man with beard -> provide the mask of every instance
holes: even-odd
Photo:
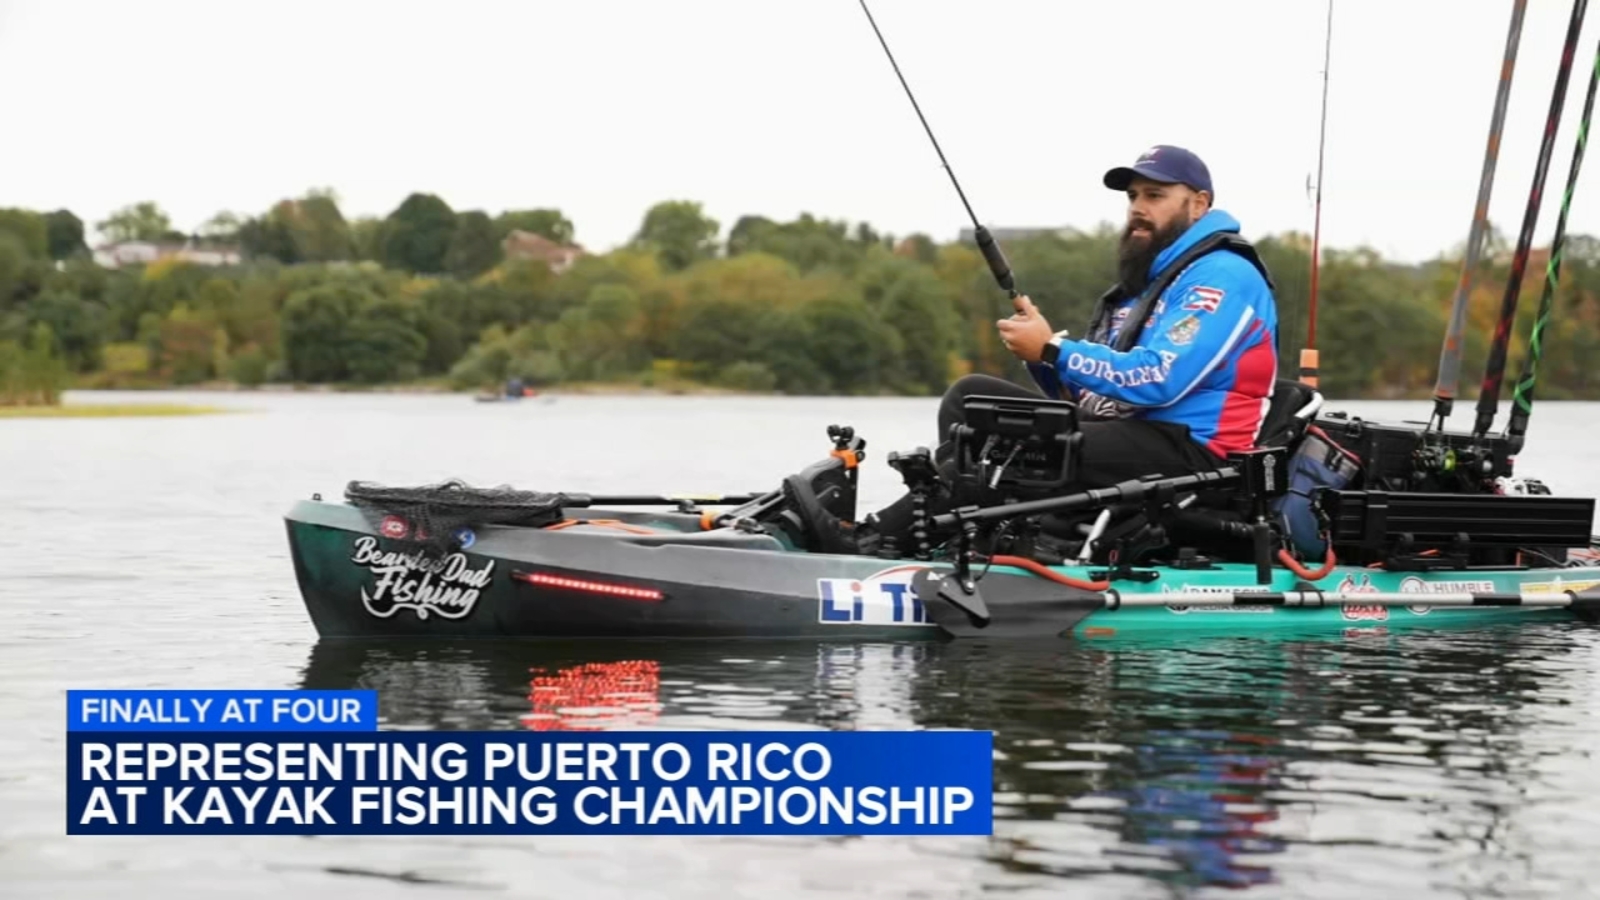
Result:
[[[1077,402],[1082,432],[1075,489],[1102,487],[1152,475],[1176,476],[1219,468],[1230,452],[1252,448],[1268,409],[1277,374],[1277,315],[1269,275],[1232,216],[1211,206],[1215,195],[1208,169],[1195,154],[1178,146],[1151,147],[1130,166],[1106,171],[1103,184],[1128,196],[1126,220],[1119,247],[1119,282],[1101,297],[1087,332],[1080,340],[1053,329],[1026,295],[1015,299],[1016,314],[997,323],[1003,343],[1026,367],[1046,396]],[[905,533],[913,511],[909,494],[878,513],[876,522],[856,530],[826,512],[801,480],[793,479],[784,488],[803,527],[824,552],[857,552],[863,536]],[[968,375],[950,386],[940,404],[937,460],[948,477],[952,450],[947,439],[952,425],[963,420],[962,402],[970,395],[1039,396],[1011,382],[985,375]],[[944,496],[937,506],[947,508],[955,499]]]

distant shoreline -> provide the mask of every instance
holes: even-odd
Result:
[[[249,386],[227,381],[214,381],[187,385],[169,385],[73,386],[66,390],[78,392],[177,393],[344,394],[449,394],[467,397],[484,396],[504,397],[503,390],[461,389],[429,382],[364,385],[273,383]],[[675,382],[664,385],[644,385],[627,382],[570,383],[547,387],[529,387],[536,392],[527,399],[539,396],[609,395],[620,396],[672,396],[683,395],[774,397],[788,396],[778,391],[752,391],[686,382]],[[917,396],[913,395],[885,394],[881,396]]]
[[[67,389],[74,392],[116,392],[162,394],[175,393],[342,394],[390,394],[423,395],[449,394],[465,397],[504,397],[503,392],[477,388],[460,389],[432,381],[386,384],[321,384],[271,383],[249,386],[229,381],[211,381],[187,385],[167,385],[75,386]],[[630,382],[568,383],[556,386],[530,388],[537,392],[526,400],[542,396],[681,396],[784,397],[793,396],[850,398],[864,396],[913,399],[934,397],[929,395],[887,393],[870,395],[790,395],[777,391],[742,390],[678,380],[668,384],[646,385]],[[1353,396],[1327,396],[1327,402],[1417,402],[1432,399],[1429,390],[1388,390]],[[1474,396],[1457,396],[1457,404],[1475,403]],[[1582,398],[1551,398],[1540,402],[1547,403],[1573,399],[1583,403]]]

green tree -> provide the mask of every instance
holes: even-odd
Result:
[[[88,255],[83,222],[69,210],[59,209],[44,215],[47,237],[47,248],[49,257],[54,260],[65,260],[70,258]]]
[[[96,223],[96,229],[113,242],[135,241],[160,241],[173,233],[170,217],[154,201],[143,201],[119,208],[102,221]]]
[[[351,326],[363,308],[373,297],[371,291],[353,282],[330,282],[325,284],[299,290],[288,297],[282,312],[281,339],[288,373],[294,380],[313,383],[345,381],[350,375],[348,356],[350,348]]]
[[[670,271],[683,270],[697,261],[714,257],[717,249],[716,239],[720,226],[717,220],[704,214],[701,203],[691,201],[676,200],[659,202],[648,210],[633,240],[635,246],[654,251],[660,258],[664,268]]]
[[[502,248],[496,236],[494,224],[484,212],[475,210],[459,213],[444,260],[444,268],[459,278],[472,279],[500,263],[502,256]]]
[[[0,209],[0,232],[8,233],[15,238],[24,254],[35,259],[49,258],[49,244],[47,224],[44,217],[30,210],[12,208]]]
[[[393,268],[424,274],[436,274],[446,271],[445,259],[456,227],[456,217],[450,206],[435,194],[412,193],[385,219],[382,252],[382,262]]]

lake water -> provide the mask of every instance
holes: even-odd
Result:
[[[826,426],[852,423],[869,442],[862,508],[877,508],[901,492],[885,452],[933,442],[934,399],[562,397],[551,402],[483,404],[458,396],[295,394],[69,395],[69,402],[199,402],[241,410],[219,417],[0,421],[0,673],[0,897],[661,897],[1037,897],[1223,896],[1245,888],[1250,897],[1593,897],[1600,836],[1600,634],[1560,625],[1429,635],[1153,643],[1128,647],[759,643],[318,644],[295,589],[281,517],[293,501],[316,492],[336,498],[350,479],[419,484],[451,477],[539,489],[655,493],[762,490],[827,452]],[[359,687],[379,689],[386,728],[979,728],[996,732],[996,824],[993,838],[65,838],[64,690],[76,687]],[[1592,442],[1600,405],[1542,404],[1518,469],[1564,493],[1600,493]],[[1427,404],[1331,405],[1383,419],[1426,418]],[[1470,404],[1451,421],[1465,428]]]

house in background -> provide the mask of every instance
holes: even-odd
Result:
[[[502,248],[506,259],[533,259],[545,262],[555,274],[559,274],[570,268],[575,261],[587,253],[579,245],[561,245],[539,234],[513,228],[502,243]]]
[[[96,263],[106,268],[119,268],[123,266],[146,264],[166,259],[175,259],[203,266],[215,266],[234,265],[240,263],[242,258],[239,248],[232,246],[202,246],[192,242],[158,242],[137,240],[100,245],[93,249],[93,257]]]

